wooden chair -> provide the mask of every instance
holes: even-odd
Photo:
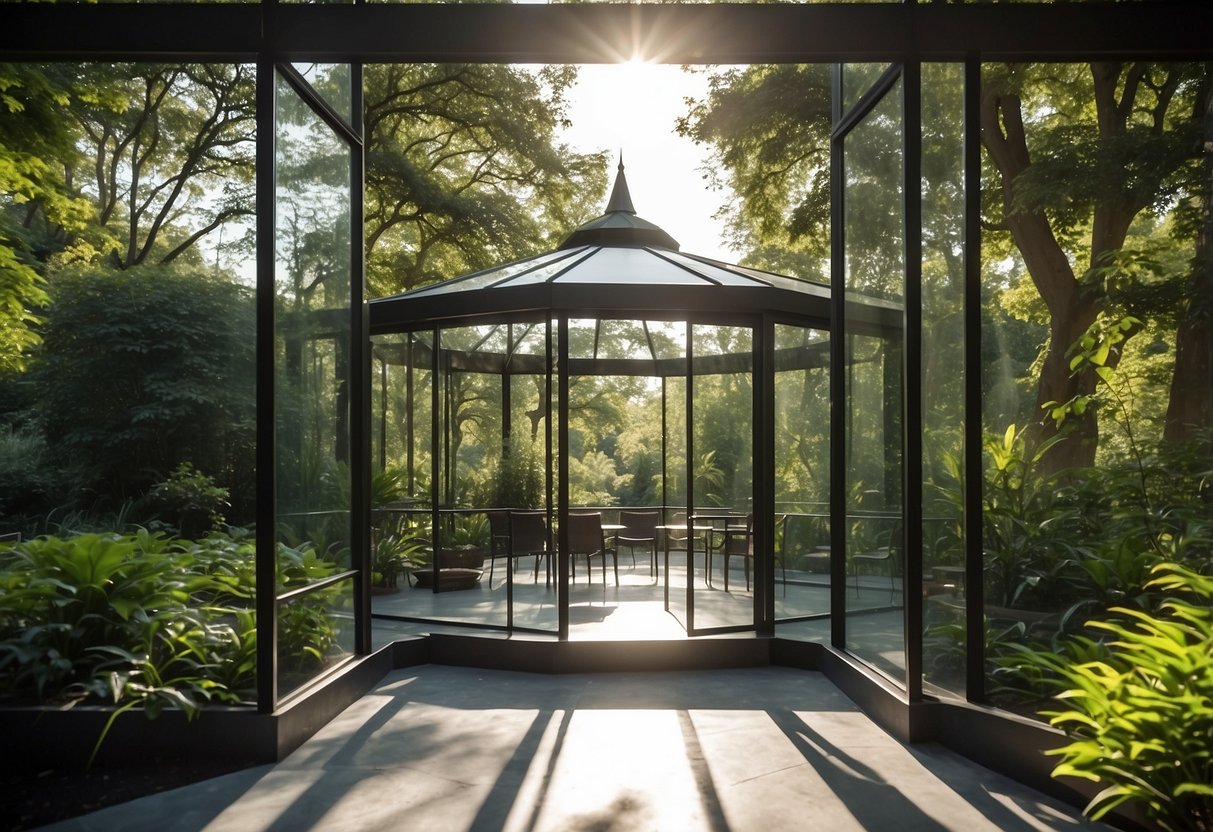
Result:
[[[509,511],[509,556],[516,565],[518,557],[535,556],[534,576],[537,581],[540,559],[549,555],[546,511]]]
[[[703,535],[697,535],[693,528],[694,524],[688,520],[687,512],[679,511],[674,513],[671,525],[676,526],[683,526],[687,529],[680,533],[676,530],[665,528],[665,551],[667,559],[670,549],[687,551],[687,564],[688,574],[693,573],[693,554],[696,543],[702,543],[705,556],[705,576],[707,575],[709,564],[707,560],[707,538]]]
[[[891,527],[888,545],[869,551],[852,554],[850,562],[852,575],[854,579],[856,596],[860,594],[859,578],[861,565],[868,567],[883,565],[887,571],[890,582],[890,604],[892,604],[897,592],[896,578],[901,576],[900,556],[903,525],[898,521]]]
[[[725,529],[725,536],[720,548],[724,561],[724,590],[728,592],[729,582],[729,561],[731,557],[739,556],[744,558],[744,570],[746,582],[746,591],[750,590],[751,582],[750,578],[751,562],[755,556],[753,529],[755,516],[751,513],[746,516],[744,532],[734,529]],[[783,588],[786,596],[786,565],[780,553],[775,551],[773,560],[779,562],[781,569]]]
[[[626,527],[615,536],[616,549],[627,546],[632,554],[633,566],[635,566],[634,548],[639,545],[650,547],[651,561],[650,576],[656,575],[657,531],[660,515],[657,511],[620,510],[619,515],[619,523]]]
[[[592,571],[590,565],[590,557],[602,557],[602,562],[604,592],[606,583],[606,565],[605,560],[608,553],[612,558],[614,563],[615,583],[619,584],[617,551],[606,546],[600,512],[568,514],[569,528],[568,532],[571,578],[575,583],[575,564],[577,555],[586,557],[587,582],[592,583]]]

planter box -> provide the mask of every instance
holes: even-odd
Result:
[[[456,568],[440,569],[439,592],[445,591],[464,590],[473,588],[480,579],[483,573],[481,569]],[[413,572],[414,588],[433,589],[433,572],[429,570]]]
[[[483,549],[476,547],[459,549],[445,549],[441,551],[440,566],[444,571],[448,569],[473,569],[480,570],[484,563],[485,557]]]

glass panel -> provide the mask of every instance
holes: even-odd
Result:
[[[1093,621],[1135,625],[1123,607],[1166,619],[1168,592],[1149,584],[1155,564],[1181,562],[1207,574],[1213,555],[1208,533],[1213,388],[1210,384],[1213,217],[1210,208],[1213,139],[1207,67],[1201,63],[984,65],[982,86],[999,92],[982,133],[991,137],[992,124],[1020,123],[1023,129],[1002,135],[986,152],[983,190],[1003,196],[988,203],[983,233],[983,429],[984,437],[983,525],[987,692],[991,700],[1030,714],[1042,707],[1042,688],[1018,660],[1014,646],[1024,644],[1076,663],[1093,655],[1079,638],[1103,639],[1115,672],[1140,673]],[[1032,218],[1012,234],[1004,230],[1007,205]]]
[[[830,612],[829,491],[829,341],[828,332],[778,324],[775,329],[775,466],[774,479],[776,510],[776,579],[775,610],[777,621]],[[781,626],[779,635],[797,637],[805,635],[805,627]]]
[[[922,317],[923,501],[924,681],[963,695],[965,607],[962,480],[964,440],[964,359],[963,300],[964,295],[963,64],[923,64],[922,69],[922,230]]]
[[[6,705],[81,702],[85,707],[134,708],[157,681],[220,701],[256,701],[255,669],[245,648],[253,643],[256,494],[256,297],[252,286],[251,239],[251,224],[234,218],[254,215],[255,73],[251,66],[215,64],[4,63],[0,125],[0,562],[0,683]],[[3,827],[42,825],[17,822],[22,787],[7,787]],[[5,40],[15,45],[26,35],[9,21]],[[191,650],[201,660],[179,676]],[[23,756],[6,735],[9,760]],[[111,674],[131,684],[98,684]],[[196,196],[223,192],[223,204]]]
[[[277,310],[275,331],[277,452],[276,500],[281,550],[280,579],[291,584],[319,579],[350,566],[350,393],[349,389],[350,301],[350,152],[282,79],[278,78],[276,120]],[[285,652],[299,649],[299,644],[279,640],[279,666],[307,668],[306,656]],[[292,577],[285,572],[294,558],[304,565],[300,574]],[[309,611],[312,602],[300,602]]]
[[[491,286],[532,269],[556,262],[562,267],[566,267],[576,262],[578,258],[586,255],[586,249],[575,249],[571,251],[557,251],[541,255],[501,267],[446,281],[436,285],[416,290],[416,294],[421,295],[469,291]],[[554,272],[545,270],[544,275],[549,276]],[[534,282],[538,282],[547,277],[537,278]]]
[[[862,98],[881,75],[889,68],[890,64],[886,63],[850,63],[841,65],[842,75],[843,99],[842,105],[844,114]]]
[[[309,84],[347,124],[352,124],[351,99],[352,74],[350,64],[297,63],[292,65]]]
[[[349,579],[285,602],[278,610],[278,641],[279,653],[278,676],[279,696],[285,696],[320,673],[352,655],[354,650],[354,623],[353,580]],[[285,558],[281,568],[287,572],[304,567]],[[318,576],[313,571],[304,580]]]
[[[431,333],[408,333],[373,338],[372,397],[373,476],[371,497],[372,611],[378,615],[419,617],[427,600],[423,591],[408,591],[416,582],[413,572],[427,569],[432,561],[430,526],[431,380]]]
[[[601,248],[574,268],[557,279],[563,283],[675,284],[680,285],[704,284],[703,278],[663,259],[644,249],[626,248]]]
[[[667,376],[662,379],[662,394],[664,402],[664,466],[661,475],[661,496],[664,508],[663,519],[668,527],[663,532],[663,583],[667,586],[666,601],[668,608],[684,628],[688,627],[687,604],[688,541],[686,512],[687,500],[687,449],[686,392],[685,361],[680,361],[684,374]],[[686,323],[678,322],[669,326],[668,332],[681,357],[685,355]]]
[[[695,535],[703,549],[704,571],[695,568],[694,629],[754,624],[754,550],[752,533],[753,487],[753,330],[746,328],[696,325],[693,329],[694,417],[694,445],[692,461]]]
[[[845,552],[847,560],[847,648],[900,679],[904,679],[905,655],[900,540],[901,534],[901,327],[878,327],[870,334],[857,334],[858,322],[864,319],[863,308],[873,297],[900,301],[904,277],[904,225],[900,206],[902,190],[901,139],[901,86],[899,81],[846,139],[844,180],[845,288],[848,304],[848,333],[846,341],[846,469],[847,521]]]

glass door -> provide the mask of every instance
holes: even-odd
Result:
[[[835,308],[840,333],[836,331],[835,390],[841,389],[835,420],[841,417],[843,442],[836,450],[835,471],[843,475],[836,483],[832,530],[835,615],[844,612],[845,648],[900,681],[906,679],[903,415],[904,310],[906,303],[906,248],[903,71],[899,66],[849,65],[841,67],[840,100],[847,106],[834,127],[836,224],[834,287],[839,296]]]
[[[755,330],[749,327],[696,324],[691,327],[689,456],[687,462],[690,479],[689,521],[687,531],[687,629],[689,635],[754,628],[761,594],[758,577],[769,573],[758,568],[756,557],[770,557],[756,546],[754,505],[755,447]]]

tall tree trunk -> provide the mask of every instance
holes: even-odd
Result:
[[[983,143],[1000,174],[1005,222],[1023,258],[1031,278],[1051,315],[1050,338],[1037,387],[1036,412],[1043,417],[1032,426],[1037,441],[1044,441],[1057,433],[1055,422],[1042,412],[1048,402],[1063,402],[1093,392],[1093,381],[1089,374],[1071,375],[1066,351],[1094,321],[1097,311],[1092,299],[1083,295],[1070,263],[1042,210],[1020,210],[1014,205],[1016,178],[1031,165],[1026,139],[1019,95],[986,87],[982,94],[981,117]],[[1071,439],[1056,445],[1041,463],[1049,471],[1093,464],[1099,430],[1092,411],[1070,422]]]
[[[1016,206],[1017,180],[1032,164],[1027,144],[1020,96],[1016,90],[985,88],[982,95],[981,119],[983,143],[1000,174],[1005,222],[1050,315],[1050,337],[1037,386],[1036,405],[1040,419],[1032,428],[1038,442],[1054,437],[1061,428],[1045,412],[1048,403],[1062,404],[1095,391],[1095,378],[1090,371],[1071,373],[1067,352],[1097,319],[1099,308],[1097,291],[1080,283],[1043,210]],[[1130,117],[1142,106],[1138,92],[1149,83],[1149,65],[1098,62],[1090,64],[1099,140],[1104,147],[1113,148],[1127,136]],[[1102,265],[1105,257],[1122,249],[1133,221],[1156,196],[1157,188],[1129,180],[1134,174],[1123,167],[1108,175],[1117,177],[1094,204],[1088,262],[1091,268]],[[1093,465],[1100,435],[1093,407],[1078,415],[1071,414],[1064,423],[1068,439],[1057,444],[1044,457],[1040,468],[1046,473]],[[1166,75],[1162,84],[1149,87],[1156,96],[1151,108],[1152,132],[1159,136],[1164,130],[1164,119],[1180,76],[1174,70]],[[1108,366],[1115,368],[1122,352],[1116,351],[1109,357]]]
[[[1213,64],[1206,64],[1204,90],[1194,115],[1205,123],[1200,150],[1203,156],[1203,177],[1205,189],[1201,197],[1203,218],[1197,237],[1185,305],[1181,311],[1176,337],[1176,356],[1164,429],[1164,440],[1174,442],[1202,439],[1206,442],[1212,441],[1213,421]]]

